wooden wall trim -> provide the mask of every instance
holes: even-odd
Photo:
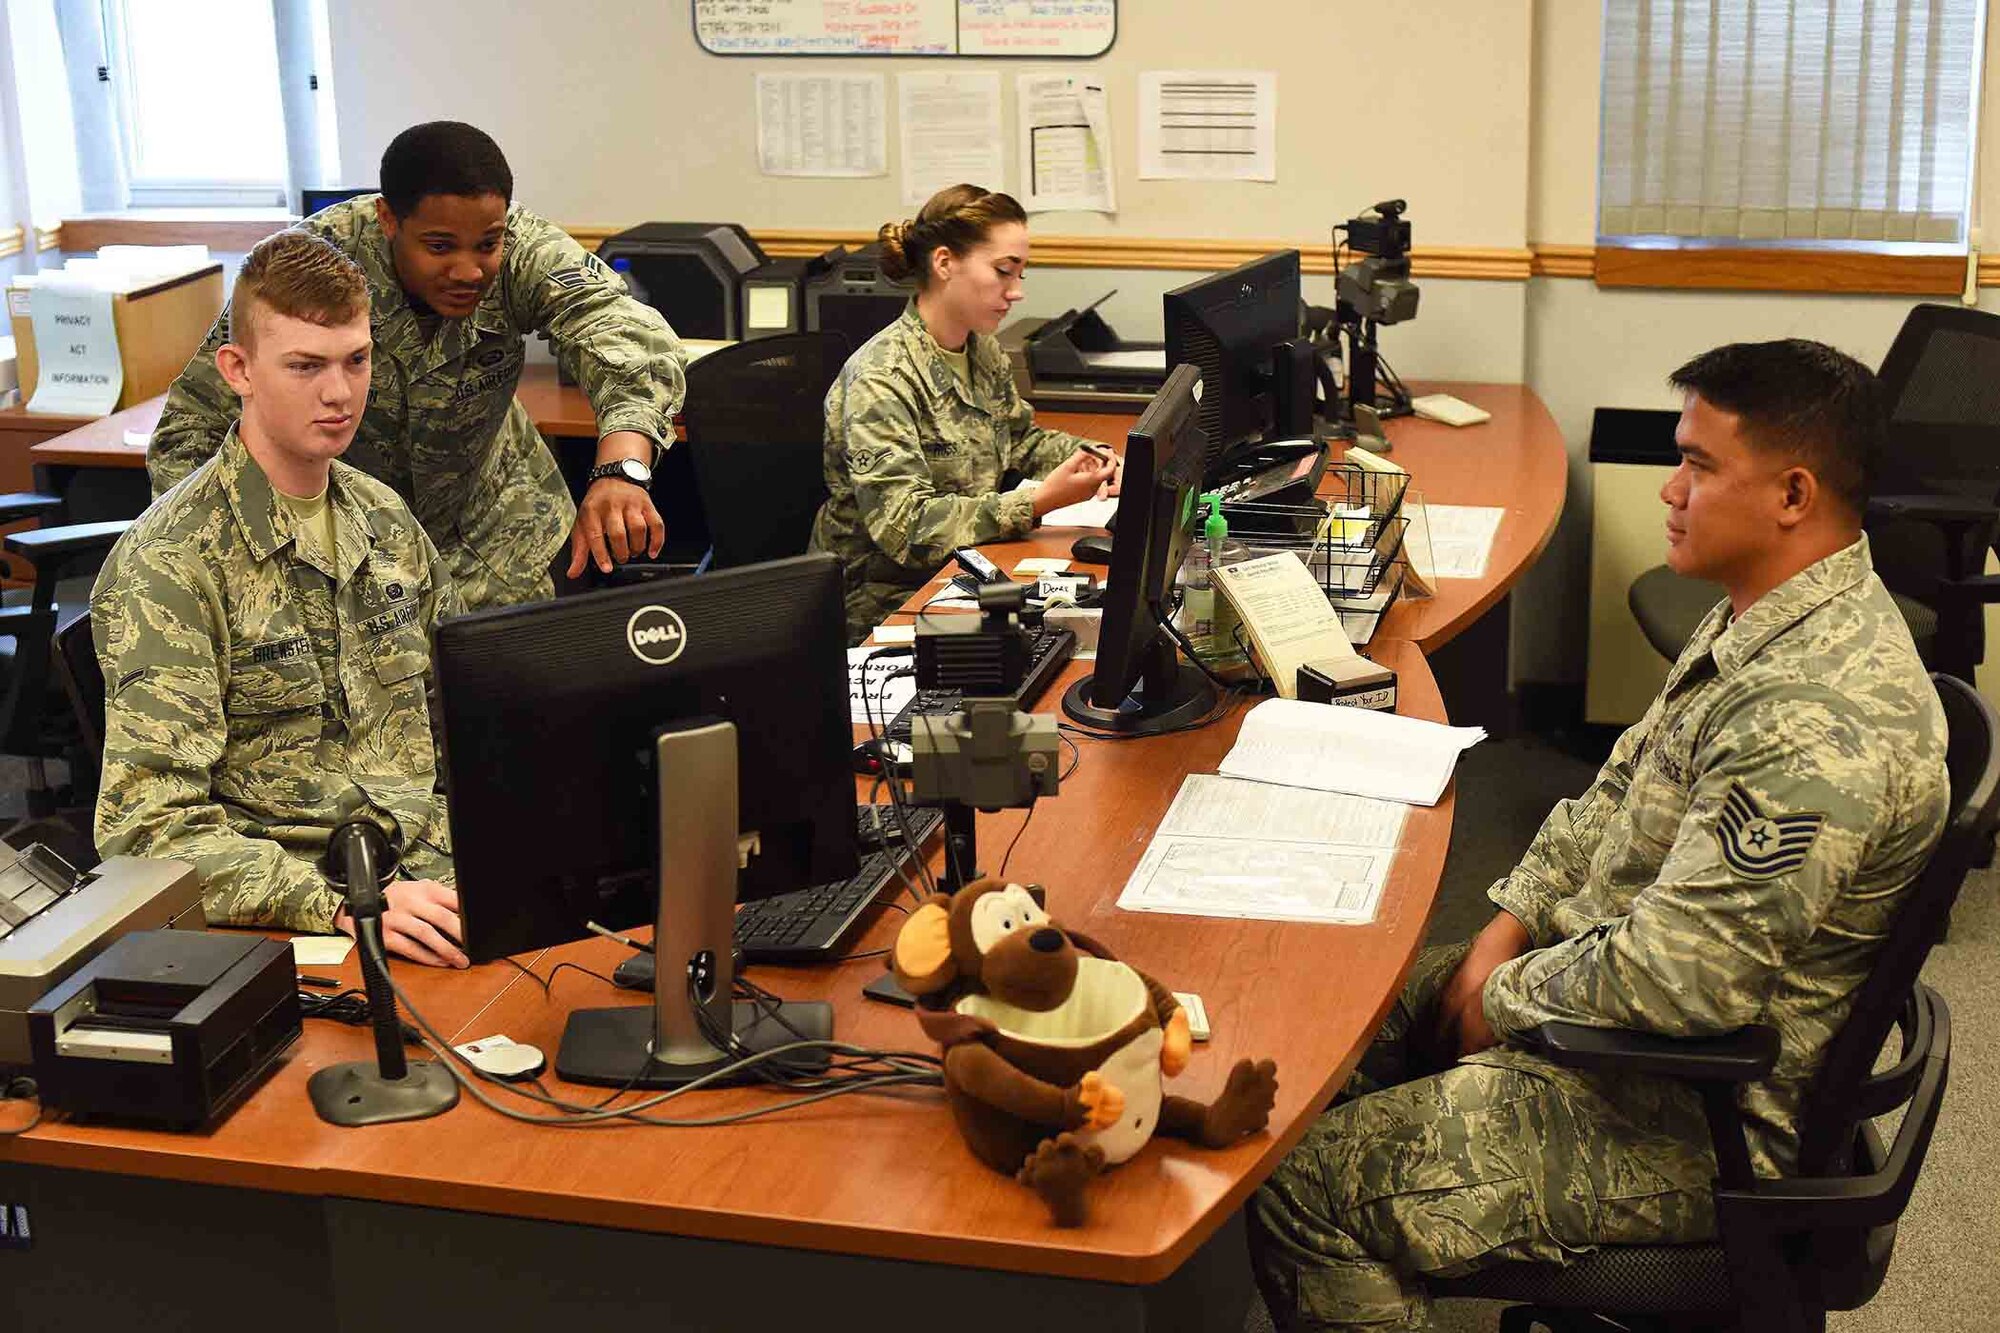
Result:
[[[21,253],[25,247],[25,228],[18,226],[0,232],[0,258],[10,257]]]
[[[1605,287],[1652,287],[1950,295],[1962,289],[1964,260],[1951,256],[1904,256],[1833,251],[1673,249],[1645,250],[1572,244],[1535,244],[1525,247],[1418,247],[1412,251],[1412,273],[1418,278],[1521,282],[1534,278],[1593,279]],[[1231,268],[1277,249],[1299,248],[1305,273],[1327,276],[1334,271],[1326,240],[1145,238],[1094,236],[1036,236],[1033,257],[1037,265],[1057,268],[1158,270],[1202,273]],[[36,249],[90,251],[107,244],[205,243],[224,252],[240,252],[293,219],[275,212],[210,217],[183,211],[172,216],[108,215],[71,219],[56,227],[34,228]],[[839,244],[855,249],[875,239],[872,231],[774,228],[752,230],[760,245],[774,257],[811,257]],[[581,243],[593,247],[625,227],[579,226],[567,229]],[[2000,252],[1979,258],[1979,285],[2000,287]],[[17,252],[6,248],[10,234],[25,249],[25,228],[0,233],[0,257]]]
[[[1599,246],[1594,253],[1595,279],[1599,287],[1644,288],[1677,288],[1926,295],[1953,295],[1962,291],[1965,272],[1964,256],[1903,255],[1832,250],[1677,248],[1645,249]]]

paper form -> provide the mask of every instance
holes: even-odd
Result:
[[[1101,83],[1072,76],[1025,74],[1017,76],[1017,100],[1022,188],[1021,201],[1026,211],[1082,210],[1116,212],[1114,163],[1108,102]]]
[[[1401,803],[1337,793],[1284,788],[1212,774],[1192,774],[1186,778],[1155,835],[1337,844],[1392,849],[1397,846],[1409,806]]]
[[[1229,179],[1274,181],[1276,177],[1276,73],[1267,71],[1180,71],[1143,71],[1140,75],[1139,175],[1143,179]]]
[[[1104,527],[1116,513],[1118,500],[1114,498],[1085,500],[1047,512],[1041,520],[1042,527]]]
[[[1004,190],[1003,137],[1000,82],[998,73],[920,72],[898,76],[902,201],[905,206],[919,207],[941,188],[961,182],[973,182],[991,190]]]
[[[834,75],[759,72],[755,84],[760,172],[772,176],[829,177],[866,177],[886,175],[885,84],[882,74]]]
[[[880,647],[859,646],[847,649],[850,722],[883,726],[913,698],[916,690],[912,658],[906,654],[887,656],[871,661],[867,658]],[[900,671],[910,671],[911,675],[891,681],[891,676]]]
[[[1221,773],[1255,781],[1434,806],[1448,785],[1459,753],[1486,738],[1483,728],[1454,727],[1363,709],[1271,698],[1248,712],[1234,747],[1219,765]]]
[[[1214,584],[1236,610],[1264,670],[1284,698],[1295,698],[1297,670],[1306,663],[1355,655],[1353,648],[1321,584],[1296,554],[1285,552],[1213,568]]]
[[[1473,579],[1484,577],[1497,529],[1507,512],[1500,508],[1432,504],[1425,507],[1432,565],[1438,577]]]
[[[123,369],[115,326],[112,291],[80,281],[59,281],[52,275],[39,280],[31,291],[31,322],[39,365],[35,388],[28,405],[29,411],[101,416],[114,410],[123,387]]]

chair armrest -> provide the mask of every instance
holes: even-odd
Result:
[[[1567,1067],[1604,1072],[1663,1075],[1691,1082],[1737,1084],[1768,1077],[1779,1055],[1780,1039],[1776,1029],[1755,1024],[1718,1036],[1680,1038],[1620,1029],[1601,1028],[1562,1022],[1549,1022],[1534,1028],[1532,1040],[1550,1060]]]
[[[5,548],[32,561],[53,558],[59,559],[97,551],[109,551],[133,520],[121,519],[101,522],[68,525],[9,534],[4,539]]]
[[[32,492],[0,493],[0,523],[43,517],[62,508],[63,502],[60,497]]]
[[[1968,524],[2000,518],[2000,511],[1992,503],[1950,494],[1922,494],[1878,496],[1870,497],[1866,507],[1866,516],[1871,519],[1879,518],[1902,519],[1948,524]]]

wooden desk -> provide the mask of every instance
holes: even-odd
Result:
[[[295,1239],[297,1282],[359,1226],[377,1254],[429,1255],[419,1278],[432,1301],[489,1295],[521,1325],[523,1303],[630,1298],[614,1278],[591,1268],[612,1245],[663,1274],[686,1262],[761,1275],[756,1310],[776,1323],[898,1290],[951,1300],[956,1328],[1068,1327],[1143,1327],[1148,1285],[1178,1280],[1198,1260],[1248,1283],[1233,1214],[1342,1083],[1386,1009],[1423,935],[1448,843],[1454,796],[1410,813],[1378,922],[1358,929],[1121,913],[1114,900],[1186,772],[1212,770],[1236,733],[1240,712],[1205,730],[1136,743],[1081,740],[1081,766],[1021,834],[1009,876],[1047,883],[1053,912],[1171,985],[1203,994],[1216,1030],[1175,1088],[1208,1098],[1239,1056],[1274,1056],[1282,1085],[1270,1133],[1220,1153],[1163,1140],[1095,1185],[1091,1226],[1058,1232],[1030,1192],[977,1163],[962,1145],[937,1091],[847,1097],[742,1126],[697,1131],[620,1127],[565,1133],[519,1126],[470,1103],[434,1120],[356,1131],[332,1130],[313,1117],[303,1085],[313,1069],[366,1052],[366,1033],[314,1022],[286,1063],[232,1116],[206,1135],[178,1136],[50,1123],[17,1140],[0,1140],[0,1196],[36,1185],[60,1224],[59,1186],[97,1172],[231,1187],[174,1194],[196,1236],[231,1259],[230,1246],[269,1247],[253,1224],[280,1197],[323,1196],[285,1225],[326,1234]],[[499,1031],[552,1052],[571,1007],[642,1001],[569,971],[556,978],[553,999],[500,964],[457,975],[404,967],[398,976],[417,1004],[460,1040]],[[867,1044],[928,1049],[910,1013],[859,998],[879,958],[823,969],[759,968],[760,979],[787,998],[833,1000],[838,1034]],[[1439,719],[1443,711],[1420,652],[1401,642],[1386,645],[1407,713]],[[542,976],[560,959],[608,970],[620,950],[593,940],[533,960]],[[983,859],[995,863],[1024,817],[1013,812],[979,817]],[[686,1114],[711,1114],[762,1104],[768,1092],[704,1093]],[[859,948],[886,948],[902,917],[882,910]],[[505,1271],[466,1278],[453,1264],[495,1254],[505,1248]],[[339,1327],[358,1309],[342,1289]],[[675,1236],[644,1242],[618,1232]],[[1040,706],[1057,707],[1059,683]]]
[[[1485,575],[1478,579],[1440,579],[1435,597],[1419,600],[1399,596],[1378,625],[1374,641],[1405,640],[1429,655],[1456,637],[1505,596],[1548,545],[1562,510],[1567,480],[1567,454],[1559,431],[1541,401],[1523,385],[1431,382],[1412,392],[1448,392],[1491,411],[1492,421],[1464,429],[1406,417],[1386,424],[1394,460],[1411,474],[1411,486],[1429,502],[1504,508]],[[1090,529],[1044,527],[1019,540],[984,547],[1005,570],[1028,556],[1068,557],[1071,544]],[[1038,413],[1038,423],[1121,447],[1135,418],[1113,414]],[[902,605],[898,620],[921,607],[956,570],[943,570]],[[1079,570],[1104,576],[1104,566],[1079,566]]]

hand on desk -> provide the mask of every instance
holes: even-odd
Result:
[[[1039,519],[1050,512],[1094,497],[1106,486],[1116,487],[1119,473],[1116,463],[1109,464],[1080,449],[1039,481],[1032,501],[1034,516]]]
[[[1478,935],[1454,976],[1448,981],[1438,1003],[1438,1050],[1455,1053],[1460,1058],[1500,1044],[1483,1012],[1483,989],[1489,977],[1500,965],[1527,952],[1533,943],[1525,926],[1511,914],[1501,910]]]
[[[391,954],[430,966],[469,967],[469,960],[459,947],[462,931],[458,914],[459,899],[454,887],[432,880],[392,882],[383,892],[388,904],[381,918],[384,949]],[[352,920],[343,908],[334,921],[338,929],[351,936],[355,933]]]

